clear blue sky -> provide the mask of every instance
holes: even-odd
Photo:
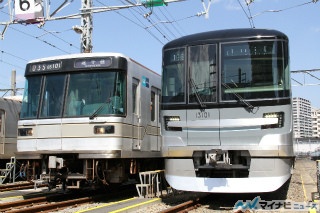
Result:
[[[126,9],[110,12],[106,12],[93,15],[93,35],[92,40],[93,52],[121,52],[136,60],[159,73],[161,72],[161,53],[163,45],[171,40],[186,35],[206,31],[233,28],[270,28],[282,31],[287,34],[290,40],[291,70],[299,70],[320,69],[320,63],[319,56],[320,44],[318,40],[320,36],[320,1],[315,3],[310,0],[255,0],[248,7],[245,0],[212,0],[208,18],[194,16],[204,10],[201,0],[188,0],[178,3],[172,3],[167,6],[153,8],[148,20],[142,16],[152,10],[150,8],[138,7],[131,9]],[[80,52],[80,35],[75,33],[71,28],[76,25],[80,25],[80,19],[49,21],[41,28],[36,25],[24,25],[20,24],[10,25],[4,35],[4,39],[0,41],[0,89],[10,88],[11,69],[17,71],[17,87],[24,88],[24,68],[27,61],[38,58]],[[310,100],[313,106],[320,108],[320,100],[319,96],[320,86],[293,86],[293,96],[303,97]],[[78,13],[81,6],[81,0],[76,0],[55,15],[55,17]],[[129,4],[124,0],[93,0],[94,6],[115,6]],[[9,21],[7,0],[0,4],[0,22]],[[296,74],[291,77],[300,82],[320,84],[319,80],[306,76]],[[53,0],[51,4],[51,13],[64,0]],[[320,79],[320,71],[312,73]],[[5,28],[0,25],[0,33]],[[207,5],[209,0],[202,0]],[[248,17],[253,17],[250,21]],[[136,0],[130,2],[137,2]]]

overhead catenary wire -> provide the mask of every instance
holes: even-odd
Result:
[[[38,40],[56,49],[61,51],[62,52],[67,53],[65,54],[70,54],[70,52],[64,50],[49,42],[43,39],[40,39],[40,38],[25,32],[18,29],[14,28],[10,26],[9,27],[9,28],[15,31],[20,32],[20,33],[33,38]]]
[[[244,8],[241,2],[239,1],[241,0],[237,0],[238,2],[238,3],[242,9],[242,10],[246,16],[248,20],[251,27],[251,28],[255,28],[254,25],[252,17],[251,18],[249,14],[248,16],[248,14]]]
[[[118,11],[113,10],[113,12],[117,13],[119,15],[132,23],[141,28],[144,29],[143,23],[140,21],[139,21],[142,25],[139,24],[126,16],[122,14]],[[164,44],[158,37],[149,30],[146,30],[149,34],[162,44]],[[96,0],[97,2],[103,6],[108,7],[107,5],[98,0]],[[138,17],[137,19],[139,20]]]
[[[6,54],[11,56],[17,59],[21,60],[25,62],[29,61],[28,60],[14,54],[7,52],[3,50],[0,50],[0,51],[2,54]]]
[[[170,13],[166,8],[160,8],[160,10],[159,10],[163,15],[166,19],[168,22],[169,20],[171,19],[169,18],[174,19],[172,15]],[[184,32],[181,26],[180,26],[178,22],[176,22],[176,25],[172,25],[175,30],[176,30],[180,37],[186,34],[185,31]],[[169,15],[164,14],[166,13]],[[177,28],[176,26],[177,24]]]
[[[242,4],[240,1],[241,0],[237,0],[239,4],[246,16],[249,22],[251,27],[254,28],[255,28],[254,22],[253,19],[254,18],[265,13],[271,13],[269,12],[276,13],[281,12],[292,9],[300,7],[313,3],[316,3],[320,0],[313,0],[303,3],[296,5],[281,9],[273,10],[266,10],[258,13],[252,16],[250,6],[250,4],[254,2],[254,0],[244,0],[246,4],[248,9],[248,13],[247,13]]]
[[[182,37],[185,32],[180,32],[183,30],[178,30],[179,25],[178,27],[174,26],[179,24],[177,23],[191,18],[198,17],[204,15],[204,13],[199,13],[182,18],[178,19],[174,19],[170,13],[167,10],[160,7],[156,9],[152,7],[151,8],[143,9],[143,7],[131,7],[127,9],[134,18],[134,19],[128,17],[128,16],[124,15],[118,11],[112,11],[114,12],[138,26],[146,31],[162,44],[164,44],[163,39],[166,41],[169,41],[178,37],[178,36]],[[123,4],[128,3],[134,5],[138,2],[134,2],[131,0],[120,0]],[[104,3],[99,0],[95,1],[105,7],[109,7]],[[161,38],[155,34],[158,33],[161,35]],[[146,21],[145,23],[142,18],[143,16]],[[147,21],[148,25],[145,25]],[[171,20],[168,18],[170,16]],[[170,24],[170,27],[167,25]]]
[[[39,28],[44,31],[46,33],[51,35],[64,43],[70,46],[71,47],[76,48],[74,49],[80,50],[80,48],[78,47],[76,47],[76,45],[72,43],[67,41],[56,35],[58,33],[63,33],[61,32],[56,32],[58,31],[54,32],[51,32],[47,30],[43,27]],[[65,30],[68,31],[70,30],[71,32],[72,29],[70,28],[69,30]],[[40,37],[39,35],[37,38]]]
[[[296,5],[281,9],[275,10],[266,10],[258,13],[250,17],[252,19],[256,17],[265,13],[275,13],[282,12],[288,10],[293,9],[307,5],[312,3],[316,3],[319,1],[317,0],[313,0],[300,4]]]
[[[21,30],[15,29],[17,28],[13,28],[10,26],[8,26],[9,28],[19,32],[27,36],[32,37],[41,41],[46,44],[59,50],[65,53],[70,54],[70,53],[45,40],[44,39],[40,39],[41,36],[34,36],[25,32],[24,32]],[[56,35],[55,36],[52,32],[48,31],[42,27],[37,27],[37,28],[42,30],[49,34],[50,34],[56,38],[72,47],[79,49],[73,44],[61,38]],[[0,11],[1,12],[7,15],[11,15],[6,12],[2,11]]]
[[[255,28],[254,22],[252,18],[250,7],[250,3],[254,1],[252,0],[250,0],[248,3],[247,0],[245,0],[246,2],[246,6],[247,4],[248,11],[250,18],[251,24],[252,22],[252,27]]]
[[[153,20],[155,19],[160,20],[159,16],[156,13],[153,7],[150,8],[149,8],[148,12],[140,12],[140,17],[144,17],[144,19],[146,19],[148,23],[152,23],[157,22]],[[156,27],[154,28],[160,35],[168,41],[170,40],[170,38],[169,34],[165,32],[166,31],[159,26]],[[167,27],[166,30],[167,31],[172,34],[172,33]],[[142,11],[142,7],[139,7],[139,10]],[[160,39],[156,39],[159,40],[160,42]],[[144,29],[146,29],[145,26]],[[150,32],[152,31],[147,31]]]
[[[22,61],[26,62],[27,60],[23,58],[18,56],[11,53],[9,53],[3,50],[0,50],[1,55],[0,62],[14,67],[16,68],[25,69],[19,65],[8,62],[8,60],[4,60],[2,56],[5,54],[9,55],[9,56]]]

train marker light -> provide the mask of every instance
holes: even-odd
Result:
[[[112,134],[116,131],[115,130],[114,126],[106,125],[108,126],[94,126],[94,134]]]
[[[165,130],[170,131],[182,131],[182,127],[177,127],[168,125],[168,122],[171,122],[180,121],[180,117],[178,116],[164,116],[165,128]]]
[[[18,136],[32,136],[33,134],[33,129],[31,128],[21,128],[19,129],[18,130]]]
[[[274,112],[270,113],[265,113],[263,114],[263,118],[278,118],[278,123],[276,124],[265,125],[261,126],[261,129],[278,128],[280,128],[284,126],[284,112]]]

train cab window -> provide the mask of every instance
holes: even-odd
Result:
[[[42,94],[42,98],[40,116],[42,118],[52,117],[56,117],[61,116],[63,103],[65,78],[67,77],[64,75],[49,75],[45,77],[44,86],[44,90]]]
[[[185,70],[185,48],[179,48],[175,49],[171,49],[164,52],[163,60],[162,91],[162,103],[174,103],[185,102],[185,79],[186,75]]]
[[[201,101],[202,102],[216,102],[217,99],[216,94],[217,72],[216,69],[216,45],[199,45],[197,46],[193,46],[189,47],[188,65],[189,67],[188,71],[189,77],[189,102],[193,103]]]
[[[70,74],[70,78],[67,91],[66,98],[64,117],[85,116],[114,115],[123,115],[125,112],[124,108],[125,104],[125,96],[126,92],[125,79],[125,72],[114,72],[110,71],[108,72],[98,72],[78,73],[74,73]]]
[[[20,116],[21,119],[32,119],[37,117],[37,114],[40,101],[41,82],[42,76],[37,75],[39,76],[30,76],[26,78],[24,93],[22,102],[22,106]]]
[[[288,46],[280,41],[256,41],[254,42],[250,42],[230,43],[222,44],[221,53],[222,57],[221,70],[221,82],[222,100],[236,100],[240,97],[244,99],[278,98],[289,97],[290,77],[284,74],[288,72],[288,57],[287,50],[283,47]]]

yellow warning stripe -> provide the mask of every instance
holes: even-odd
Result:
[[[18,198],[23,198],[23,196],[19,195],[20,196],[16,196],[6,197],[0,198],[0,200],[4,200]]]
[[[304,193],[304,201],[307,202],[308,200],[306,193],[306,188],[305,190],[304,182],[301,174],[300,176],[301,180]]]
[[[144,202],[132,205],[133,206],[129,206],[124,208],[109,212],[110,213],[116,213],[128,210],[139,206],[151,203],[157,201],[161,200],[161,198],[157,198]]]

